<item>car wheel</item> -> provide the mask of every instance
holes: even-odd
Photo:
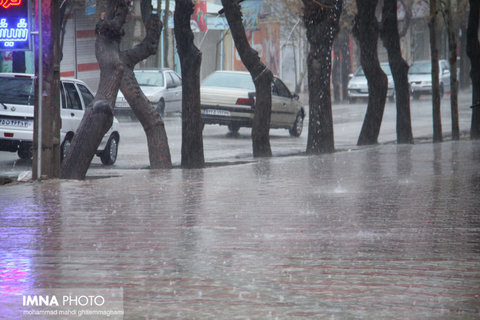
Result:
[[[298,112],[295,121],[292,127],[289,131],[290,135],[295,137],[299,137],[301,134],[303,130],[303,122],[304,118],[301,112]]]
[[[104,165],[113,165],[115,162],[117,158],[118,150],[118,137],[115,135],[111,135],[108,141],[104,150],[101,154],[100,156],[101,160]]]
[[[440,99],[442,99],[444,95],[444,87],[443,83],[440,83],[439,90]]]
[[[420,96],[420,94],[414,92],[413,91],[412,96],[414,100],[419,100]]]
[[[353,104],[356,103],[356,98],[349,98],[348,100],[349,104]]]
[[[17,153],[20,158],[24,160],[28,160],[32,158],[33,154],[32,150],[32,146],[28,145],[21,145],[17,152]]]
[[[70,149],[71,143],[71,139],[70,137],[66,137],[64,141],[61,146],[61,161],[63,161],[66,157],[69,147]]]
[[[162,99],[157,103],[156,108],[157,112],[159,113],[161,117],[164,117],[165,113],[165,101]]]
[[[239,131],[240,127],[239,125],[231,124],[229,124],[228,127],[229,133],[233,135],[237,135]]]

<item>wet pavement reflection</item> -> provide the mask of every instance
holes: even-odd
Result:
[[[405,146],[387,145],[319,156],[263,159],[253,163],[196,170],[146,170],[126,171],[122,177],[81,181],[49,181],[0,187],[0,299],[5,301],[32,288],[123,288],[126,319],[480,319],[480,143],[464,141]],[[15,319],[14,311],[0,305],[0,319]]]

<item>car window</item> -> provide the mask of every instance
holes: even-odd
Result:
[[[170,74],[172,77],[175,83],[179,86],[183,85],[182,84],[182,82],[181,77],[174,72],[171,72]]]
[[[255,91],[255,86],[251,77],[249,73],[238,73],[218,72],[214,72],[202,81],[201,86],[214,87],[234,88],[245,89]]]
[[[77,83],[77,85],[79,89],[83,99],[85,107],[89,106],[94,99],[94,97],[88,89],[88,88],[81,84]]]
[[[63,109],[65,109],[67,106],[67,100],[65,94],[65,90],[63,84],[64,83],[61,83],[60,90],[61,107]]]
[[[275,77],[273,82],[274,82],[276,89],[278,95],[282,97],[290,98],[291,96],[291,94],[289,90],[286,86],[280,79],[276,78]]]
[[[164,81],[164,77],[162,72],[135,72],[135,76],[139,85],[142,86],[158,86],[163,87],[165,83]]]
[[[166,84],[167,88],[171,88],[176,87],[176,86],[172,77],[170,73],[166,73]]]
[[[390,66],[388,65],[390,64],[381,64],[381,67],[385,74],[388,75],[392,75]]]
[[[431,74],[431,63],[429,62],[422,62],[420,63],[413,63],[409,69],[409,74]]]
[[[26,105],[34,105],[34,90],[33,79],[27,78],[22,78],[0,77],[0,102],[5,103],[19,104]]]
[[[354,75],[357,76],[365,76],[363,69],[361,67],[358,69],[357,70]]]
[[[69,109],[82,110],[82,106],[81,102],[80,97],[74,84],[68,82],[64,82],[64,86],[66,94],[67,106],[65,107]]]

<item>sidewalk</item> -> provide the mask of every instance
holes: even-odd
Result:
[[[437,144],[398,145],[381,145],[319,156],[274,158],[241,165],[221,166],[198,170],[124,170],[120,177],[79,181],[51,181],[7,186],[0,188],[0,319],[19,319],[15,295],[32,288],[123,288],[126,319],[480,319],[480,142],[462,141]]]

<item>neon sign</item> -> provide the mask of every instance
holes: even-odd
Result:
[[[0,50],[7,50],[11,51],[20,50],[30,50],[30,26],[28,0],[0,0]]]

